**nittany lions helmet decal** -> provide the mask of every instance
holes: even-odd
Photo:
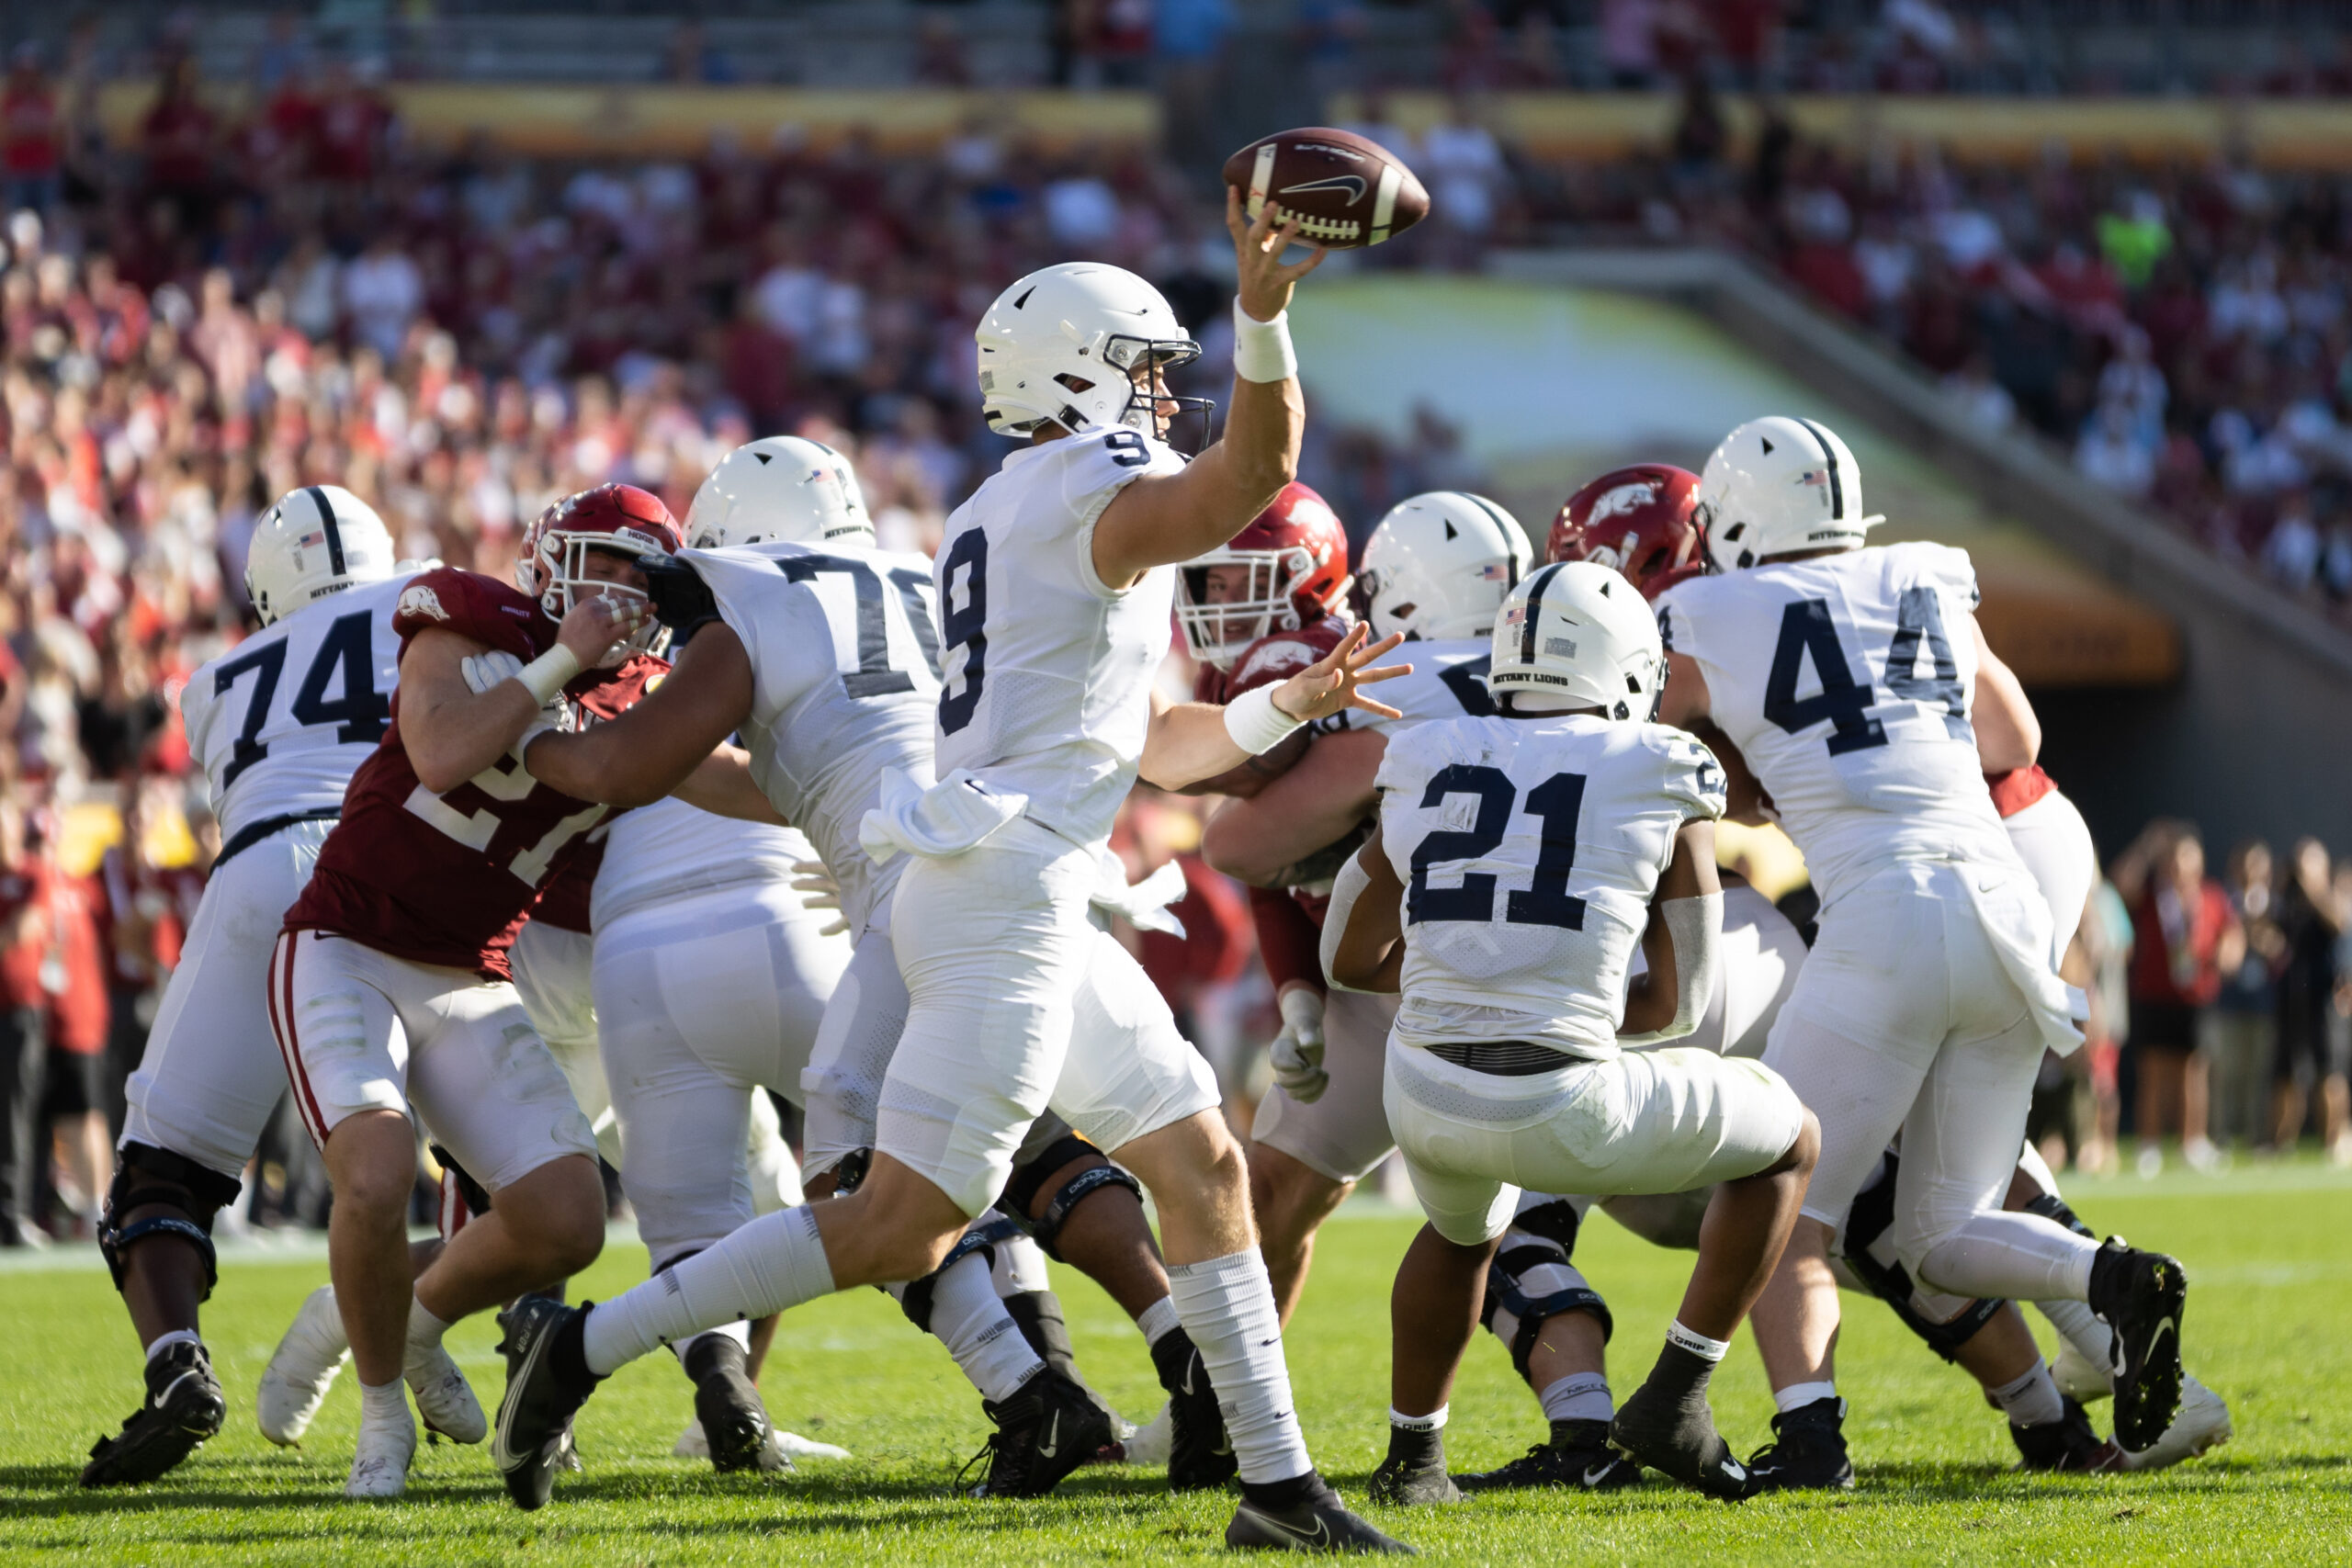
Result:
[[[1862,547],[1866,530],[1884,518],[1864,514],[1859,466],[1843,440],[1823,424],[1799,417],[1772,416],[1748,422],[1728,434],[1707,461],[1699,491],[1709,557],[1718,570],[1740,570],[1776,555],[1817,549],[1844,550]]]
[[[1660,636],[1649,607],[1629,581],[1615,570],[1592,562],[1556,562],[1541,569],[1512,591],[1494,620],[1487,686],[1498,699],[1514,693],[1555,699],[1552,706],[1597,706],[1612,718],[1646,721],[1654,717],[1664,685],[1665,661]]]
[[[265,626],[351,586],[385,580],[394,574],[396,551],[391,537],[378,513],[348,490],[334,485],[313,485],[288,491],[256,523],[249,546],[245,581],[248,596]]]

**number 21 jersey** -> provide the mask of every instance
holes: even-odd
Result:
[[[311,881],[286,916],[287,929],[330,931],[396,957],[505,979],[514,935],[537,895],[578,852],[582,836],[613,809],[576,799],[533,779],[511,751],[457,788],[436,795],[421,784],[401,739],[397,695],[384,739],[351,778],[340,820],[322,848]],[[553,645],[555,628],[524,593],[484,575],[444,567],[413,579],[399,594],[392,623],[402,650],[419,631],[438,626],[527,661]],[[618,716],[667,667],[659,660],[638,655],[615,669],[585,671],[566,687],[562,699],[570,725]]]
[[[1706,680],[1711,713],[1769,792],[1826,905],[1886,865],[1907,860],[1949,859],[2013,866],[2016,857],[1985,790],[1970,718],[1978,660],[1966,622],[1979,597],[1966,552],[1928,542],[1912,542],[1690,579],[1667,591],[1657,608],[1667,649],[1693,659]]]

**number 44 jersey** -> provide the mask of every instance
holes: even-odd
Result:
[[[1968,623],[1979,595],[1966,552],[1933,543],[1911,542],[1690,579],[1669,589],[1657,603],[1658,623],[1667,649],[1695,660],[1707,683],[1712,716],[1746,758],[1803,854],[1826,906],[1880,869],[1905,861],[1953,860],[2013,866],[2016,858],[1984,784],[1970,716],[1979,660]]]
[[[383,739],[351,777],[340,820],[322,848],[311,881],[286,916],[287,929],[329,931],[395,957],[506,979],[513,937],[538,893],[579,850],[582,838],[613,809],[576,799],[533,779],[512,751],[453,790],[435,795],[421,784],[402,742],[397,694]],[[527,661],[553,646],[555,628],[523,592],[481,574],[444,567],[418,576],[399,589],[390,623],[401,652],[419,631],[438,626]],[[566,687],[560,700],[568,727],[619,716],[668,668],[661,660],[636,655],[616,668],[585,671]]]
[[[1396,1037],[1408,1045],[1501,1040],[1535,1042],[1586,1058],[1614,1056],[1632,958],[1647,922],[1649,907],[1684,822],[1719,818],[1724,807],[1723,775],[1711,753],[1684,732],[1663,726],[1562,714],[1532,718],[1468,717],[1430,722],[1392,731],[1378,775],[1383,848],[1406,887],[1405,953]]]

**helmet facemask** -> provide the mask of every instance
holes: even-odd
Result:
[[[643,590],[626,583],[590,575],[586,566],[591,555],[599,552],[633,560],[663,552],[614,532],[548,530],[535,557],[537,578],[537,592],[543,611],[559,623],[585,597],[605,596],[650,602]],[[620,641],[597,667],[612,669],[635,655],[650,652],[667,629],[650,618],[638,630]]]
[[[1224,549],[1181,566],[1178,575],[1177,615],[1188,649],[1194,658],[1226,670],[1252,644],[1272,632],[1296,630],[1303,624],[1295,599],[1300,584],[1312,575],[1317,563],[1306,549],[1294,548],[1250,550]],[[1248,573],[1241,594],[1217,601],[1211,596],[1211,573],[1220,570]]]

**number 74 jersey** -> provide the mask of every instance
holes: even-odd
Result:
[[[1707,684],[1712,717],[1739,750],[1771,797],[1826,905],[1883,867],[1906,860],[1949,859],[2012,865],[2015,855],[1984,784],[1970,715],[1979,660],[1966,621],[1979,601],[1973,570],[1964,550],[1914,541],[1695,578],[1670,588],[1657,603],[1665,647],[1697,662]]]

